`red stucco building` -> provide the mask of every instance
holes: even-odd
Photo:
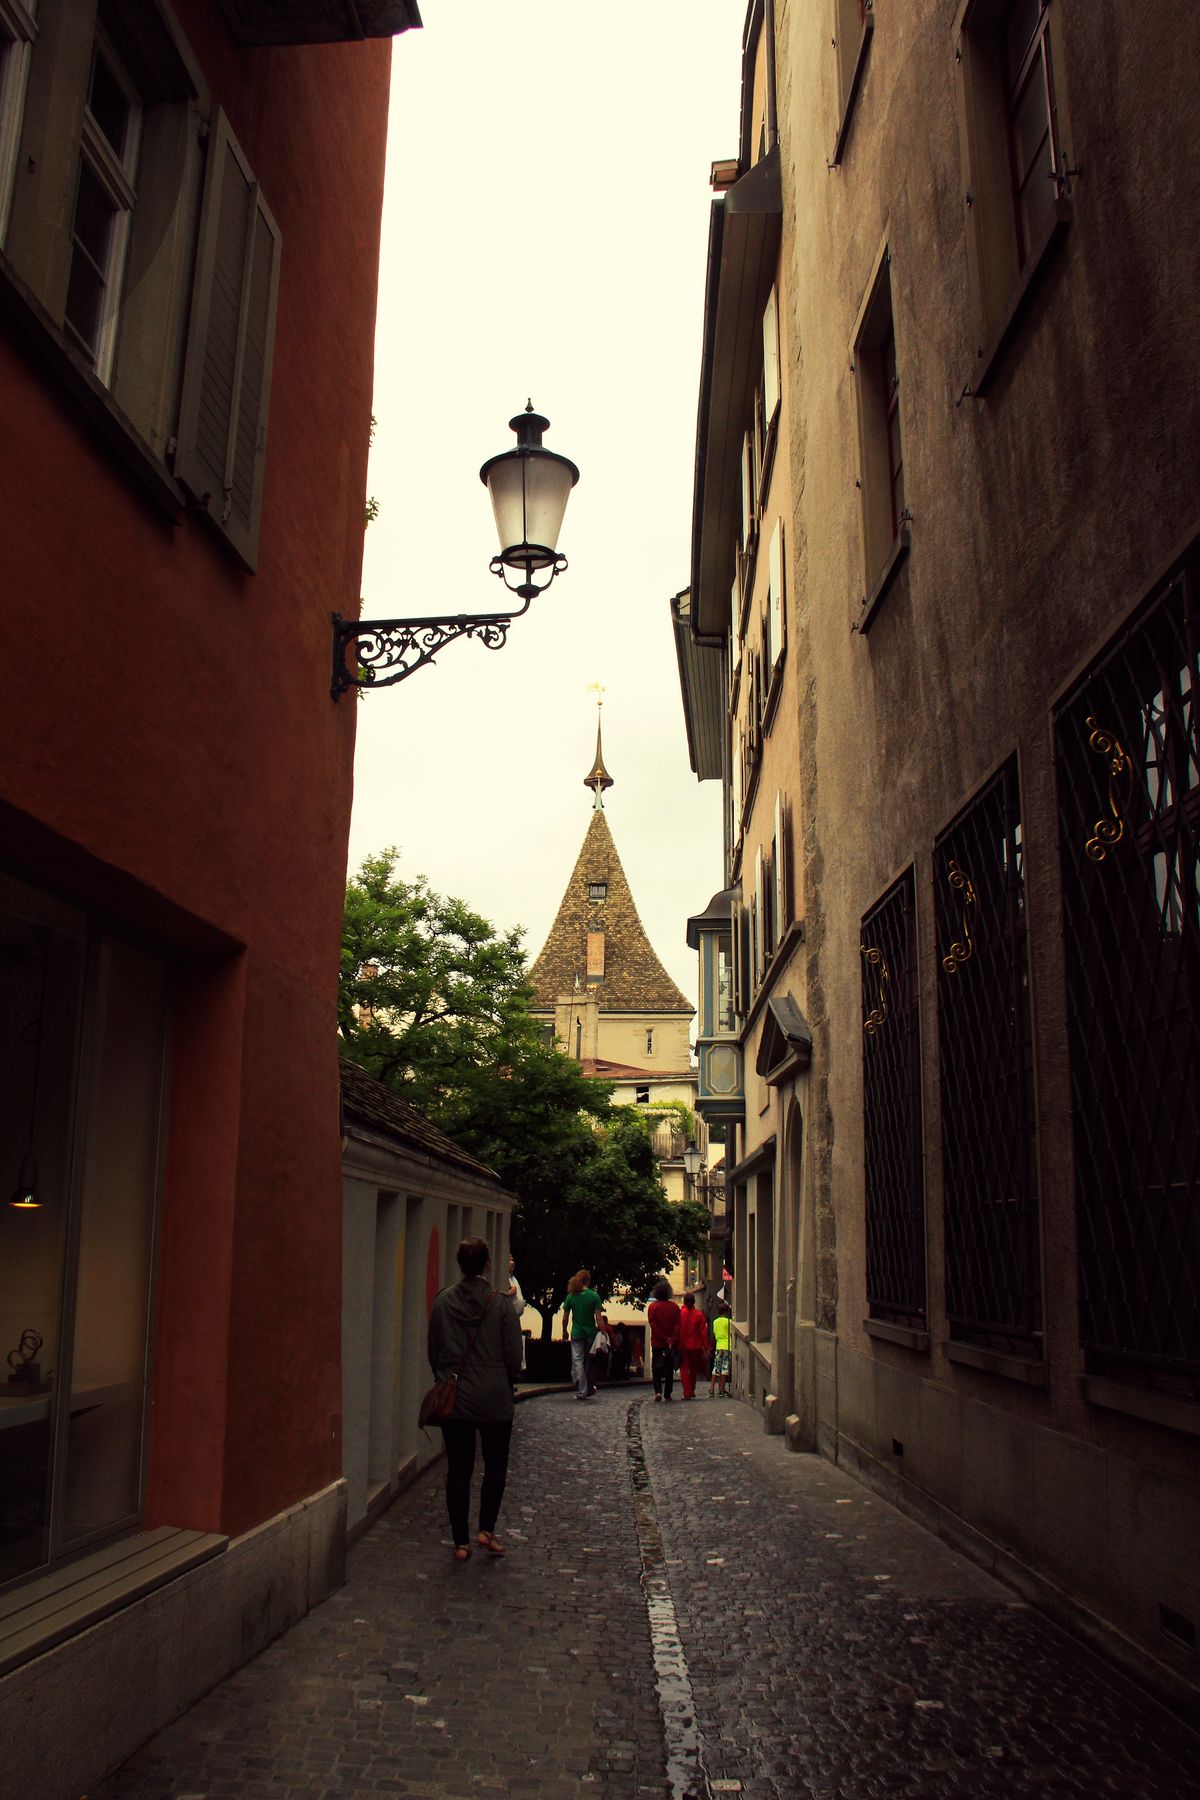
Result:
[[[13,1791],[73,1792],[305,1609],[336,1581],[343,1537],[340,1432],[341,1179],[334,1009],[356,709],[328,699],[330,613],[358,610],[391,35],[420,22],[414,5],[294,6],[270,0],[8,0],[0,9],[0,681],[0,1738],[17,1722],[39,1779]],[[49,1754],[34,1714],[58,1735]]]

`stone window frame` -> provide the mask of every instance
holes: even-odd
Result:
[[[903,443],[902,384],[903,345],[896,332],[896,312],[892,295],[890,234],[884,232],[852,331],[849,360],[854,386],[859,448],[859,478],[862,561],[865,592],[853,627],[864,635],[904,564],[911,547],[911,518],[902,487],[897,495],[892,450],[892,424],[897,420]],[[894,380],[888,378],[887,344],[893,347]]]
[[[960,0],[951,35],[961,161],[974,360],[962,397],[985,397],[1017,337],[1034,295],[1041,288],[1068,233],[1073,216],[1072,178],[1081,172],[1069,165],[1070,128],[1064,70],[1068,58],[1060,7],[1051,0],[1042,0],[1037,33],[1044,48],[1055,198],[1030,241],[1024,243],[1015,204],[1010,111],[1004,32],[1013,0]]]
[[[874,30],[874,0],[833,0],[832,41],[837,60],[839,119],[833,150],[828,165],[831,169],[839,167],[843,160],[863,81]]]

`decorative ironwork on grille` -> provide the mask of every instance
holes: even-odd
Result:
[[[1082,1338],[1090,1367],[1200,1393],[1200,909],[1197,891],[1197,838],[1200,827],[1200,562],[1194,554],[1056,712],[1055,729],[1073,1104]]]
[[[921,1136],[920,1067],[914,877],[911,868],[863,920],[861,933],[867,1274],[867,1295],[872,1317],[923,1327],[926,1303],[923,1167]]]
[[[947,1307],[951,1336],[1040,1356],[1042,1341],[1039,1211],[1035,1176],[1032,1048],[1019,783],[1014,757],[936,841],[934,853],[935,920],[940,964],[938,986]]]

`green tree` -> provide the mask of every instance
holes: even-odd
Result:
[[[632,1108],[612,1106],[610,1086],[584,1077],[579,1066],[548,1043],[531,1012],[520,930],[501,934],[461,901],[436,895],[423,877],[407,882],[397,874],[398,852],[391,848],[366,859],[347,887],[337,1022],[345,1054],[402,1095],[492,1169],[518,1198],[511,1239],[524,1292],[548,1331],[574,1269],[588,1265],[602,1294],[624,1288],[638,1296],[682,1254],[696,1253],[708,1231],[705,1210],[693,1202],[674,1207],[664,1196],[644,1119]]]

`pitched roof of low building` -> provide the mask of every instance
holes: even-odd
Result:
[[[559,996],[591,985],[596,989],[602,1013],[615,1011],[693,1015],[694,1008],[664,968],[645,933],[603,809],[594,809],[577,861],[547,940],[529,973],[536,1008],[552,1007]],[[588,936],[603,933],[603,979],[588,984]],[[603,887],[603,897],[589,898],[589,893]]]
[[[677,1070],[630,1065],[600,1058],[585,1058],[580,1065],[585,1076],[606,1080],[635,1080],[640,1083],[657,1084],[665,1082],[676,1083],[693,1079],[696,1072],[689,1067]]]
[[[339,1058],[343,1113],[416,1150],[469,1170],[498,1184],[499,1178],[491,1168],[465,1150],[432,1123],[415,1107],[399,1098],[395,1092],[358,1065],[345,1058]]]

